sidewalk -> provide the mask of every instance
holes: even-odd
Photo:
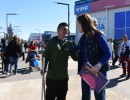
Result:
[[[37,79],[33,80],[29,80],[14,82],[10,82],[0,83],[0,100],[41,100],[41,79]],[[80,82],[80,78],[77,74],[77,76],[70,76],[69,83],[69,90],[67,96],[67,100],[81,100],[81,93]],[[113,91],[110,89],[106,89],[106,100],[110,100],[114,99],[115,100],[129,100],[126,98],[122,95]],[[94,99],[93,90],[92,92],[92,99],[90,100],[96,100]]]

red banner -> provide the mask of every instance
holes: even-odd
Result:
[[[99,11],[107,9],[119,8],[120,7],[130,6],[130,0],[100,0],[98,1],[90,3],[92,4],[91,8],[92,6],[92,12]]]

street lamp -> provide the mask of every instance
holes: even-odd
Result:
[[[16,27],[22,27],[20,26],[13,26]]]
[[[17,38],[18,36],[20,38],[21,33],[20,35],[20,32],[22,31],[18,30],[20,31],[16,31]]]
[[[18,15],[20,14],[12,13],[7,13],[6,16],[6,21],[7,33],[8,35],[8,16],[11,15]]]
[[[40,33],[40,29],[35,29],[33,30],[38,30],[39,34]]]
[[[6,16],[6,21],[7,33],[8,35],[8,16],[11,15],[18,15],[20,14],[12,13],[7,13]],[[11,35],[9,35],[8,42],[10,39]]]
[[[54,3],[64,5],[68,6],[68,39],[69,41],[70,29],[70,9],[69,4],[65,3],[57,2],[52,2]]]
[[[18,36],[17,33],[19,30],[17,30],[18,27],[22,27],[20,26],[14,26],[13,29],[16,33],[16,36]],[[15,28],[16,28],[16,29],[15,30]]]

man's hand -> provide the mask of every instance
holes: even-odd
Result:
[[[42,76],[43,75],[47,72],[45,72],[41,70],[40,72]]]

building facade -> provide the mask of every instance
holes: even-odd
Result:
[[[50,38],[57,36],[59,34],[57,32],[53,31],[45,31],[43,35],[42,33],[42,40],[45,44]],[[75,42],[75,33],[70,33],[69,37],[69,41]],[[68,37],[67,36],[67,38],[68,38]]]
[[[29,39],[28,40],[29,42],[33,41],[40,42],[42,41],[42,34],[44,33],[30,33]]]
[[[107,39],[112,38],[117,40],[121,38],[124,34],[127,34],[130,40],[130,0],[81,0],[83,1],[79,1],[75,2],[75,15],[83,14],[84,13],[88,13],[93,17],[97,18],[98,22],[98,29],[104,32]],[[76,41],[78,41],[81,35],[76,28]]]

